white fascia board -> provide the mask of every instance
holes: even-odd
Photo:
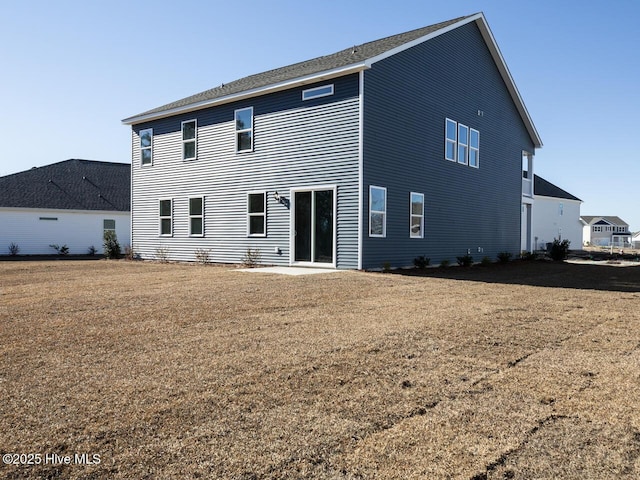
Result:
[[[266,94],[284,90],[295,87],[356,73],[365,69],[370,68],[363,62],[358,63],[297,78],[225,96],[178,107],[168,110],[135,116],[123,119],[122,123],[126,125],[132,125],[194,111],[210,107],[233,102]]]
[[[53,214],[57,213],[62,214],[85,214],[108,215],[124,215],[131,216],[131,211],[111,210],[91,210],[69,209],[34,208],[26,207],[0,207],[0,212],[13,212],[36,213],[42,212],[44,214]]]

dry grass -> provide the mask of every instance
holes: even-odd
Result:
[[[640,477],[640,267],[584,266],[534,263],[465,269],[429,270],[425,277],[351,272],[297,277],[244,273],[226,267],[109,261],[0,262],[0,453],[100,454],[99,465],[0,465],[1,478],[200,478],[269,479],[439,478],[486,479],[522,478],[628,479]]]

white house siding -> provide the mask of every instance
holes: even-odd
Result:
[[[196,261],[196,249],[208,250],[212,262],[240,263],[248,248],[259,249],[263,263],[286,265],[290,263],[290,212],[286,206],[275,201],[272,194],[276,191],[290,201],[290,189],[318,185],[335,185],[337,189],[337,268],[357,268],[358,216],[358,124],[359,100],[356,91],[350,97],[337,101],[328,96],[325,102],[310,106],[297,104],[295,108],[278,108],[279,99],[272,99],[273,104],[269,109],[263,106],[270,98],[250,99],[234,105],[222,106],[137,126],[133,129],[132,196],[133,249],[144,259],[158,258],[161,249],[170,259]],[[267,191],[267,235],[263,237],[247,237],[247,194],[252,191]],[[254,105],[254,152],[236,154],[233,110]],[[180,121],[198,118],[198,143],[197,160],[182,161]],[[204,196],[204,237],[189,237],[188,199],[195,196]],[[154,127],[153,166],[141,167],[138,130]],[[173,236],[165,237],[159,235],[159,199],[173,198]],[[301,94],[298,89],[290,95],[297,100]],[[357,76],[352,80],[357,87]],[[255,106],[263,101],[261,109]]]
[[[571,249],[578,249],[582,248],[582,239],[583,233],[580,218],[580,201],[536,195],[534,207],[532,211],[532,221],[533,243],[537,242],[534,249],[544,249],[547,243],[551,243],[555,239],[569,239]],[[562,205],[562,214],[560,214]]]
[[[121,246],[130,245],[130,214],[126,212],[58,210],[52,209],[0,208],[0,255],[9,254],[9,245],[13,243],[19,246],[19,255],[56,254],[55,250],[49,246],[53,244],[69,246],[69,254],[86,254],[92,245],[98,253],[103,253],[103,220],[108,219],[115,220],[117,237]]]

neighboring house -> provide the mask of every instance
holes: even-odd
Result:
[[[535,249],[545,249],[554,239],[563,240],[569,240],[571,249],[582,249],[583,224],[580,220],[580,208],[582,201],[578,198],[535,174],[534,176],[535,209],[533,211],[533,232]]]
[[[640,249],[640,231],[632,234],[632,243],[634,248],[636,249]]]
[[[9,254],[10,243],[18,245],[20,254],[55,254],[52,244],[67,245],[70,254],[86,254],[92,245],[98,253],[103,251],[103,234],[105,230],[114,230],[122,247],[130,243],[130,164],[72,159],[5,176],[0,178],[0,254]]]
[[[196,251],[209,251],[209,259],[218,262],[240,262],[249,249],[260,252],[262,263],[356,269],[411,265],[416,256],[428,256],[434,264],[470,253],[478,262],[484,255],[494,259],[500,251],[520,253],[523,189],[522,158],[527,158],[530,175],[533,155],[541,141],[482,13],[433,25],[350,48],[340,52],[241,79],[123,120],[132,130],[132,240],[134,250],[144,258],[153,258],[160,254],[174,260],[196,261]],[[532,189],[526,195],[532,201]]]
[[[583,223],[583,239],[586,245],[624,247],[631,248],[631,233],[629,230],[629,225],[617,216],[580,216]]]

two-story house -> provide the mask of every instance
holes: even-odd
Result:
[[[243,78],[122,120],[132,127],[132,238],[133,250],[144,258],[154,258],[159,251],[170,259],[193,261],[197,250],[208,250],[212,261],[239,263],[249,248],[260,252],[264,264],[315,266],[349,269],[375,269],[387,264],[405,267],[422,254],[436,263],[470,253],[478,259],[505,251],[519,254],[521,243],[521,212],[523,200],[522,158],[530,159],[542,143],[482,13],[459,18],[349,48],[336,53]],[[531,241],[531,228],[523,233]]]
[[[583,239],[586,245],[601,246],[609,246],[627,248],[632,247],[631,240],[632,234],[629,230],[629,224],[617,216],[582,216],[581,220],[583,223]]]

